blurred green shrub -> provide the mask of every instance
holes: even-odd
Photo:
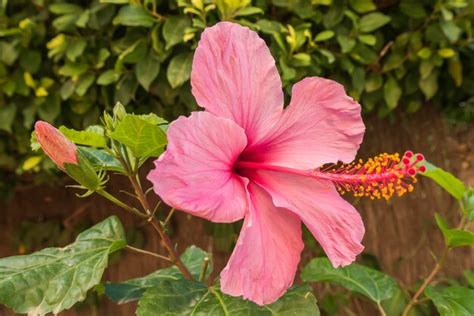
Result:
[[[408,112],[418,111],[426,101],[442,106],[458,120],[474,120],[474,77],[468,75],[474,72],[474,51],[473,32],[474,0],[380,0],[255,0],[183,0],[173,1],[151,0],[0,0],[0,170],[19,173],[29,170],[38,170],[43,163],[41,158],[29,154],[29,137],[33,122],[38,118],[79,129],[96,122],[104,109],[109,110],[118,100],[138,113],[151,110],[170,120],[197,107],[188,87],[193,51],[204,28],[221,20],[234,20],[259,31],[269,44],[283,78],[286,92],[290,92],[291,85],[305,76],[317,75],[330,77],[343,83],[354,98],[360,100],[365,112],[376,111],[383,117],[399,106]]]

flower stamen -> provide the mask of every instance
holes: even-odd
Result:
[[[368,197],[373,200],[383,198],[387,200],[395,195],[402,196],[408,192],[412,192],[414,188],[413,184],[417,182],[416,177],[417,173],[426,171],[426,167],[421,165],[424,160],[423,154],[415,154],[408,150],[400,159],[399,153],[391,154],[383,153],[366,161],[360,160],[347,164],[337,164],[329,165],[313,171],[314,176],[332,181],[340,193],[352,192],[357,197]]]

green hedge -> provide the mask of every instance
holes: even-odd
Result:
[[[193,51],[204,28],[221,20],[234,20],[257,30],[269,44],[283,78],[285,88],[288,93],[292,84],[306,76],[317,75],[329,77],[344,83],[350,94],[361,102],[365,112],[376,111],[383,117],[398,107],[408,112],[416,111],[426,103],[439,104],[461,121],[474,118],[474,78],[471,74],[474,69],[472,22],[474,7],[474,0],[385,0],[381,1],[365,0],[256,0],[184,0],[172,1],[150,0],[68,0],[0,0],[0,169],[21,172],[37,167],[41,159],[29,159],[29,136],[35,119],[41,119],[79,129],[96,122],[103,109],[110,110],[117,100],[137,112],[154,111],[169,120],[196,108],[188,83]]]

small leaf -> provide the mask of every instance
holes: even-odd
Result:
[[[116,81],[117,81],[118,77],[113,69],[109,69],[104,72],[98,77],[97,82],[98,85],[108,85]]]
[[[452,59],[450,59],[448,63],[448,69],[449,73],[453,79],[457,87],[461,86],[463,82],[463,68],[462,64],[460,60]]]
[[[79,146],[79,150],[83,156],[87,159],[95,170],[107,170],[114,171],[122,173],[126,173],[118,160],[114,157],[109,154],[104,150],[89,147],[85,147]]]
[[[129,280],[119,283],[105,283],[105,294],[112,300],[117,303],[121,304],[140,299],[145,291],[150,288],[158,285],[165,280],[182,280],[183,278],[182,273],[174,266],[172,267],[158,270],[146,276]],[[179,257],[191,273],[195,279],[199,279],[205,258],[211,258],[210,254],[195,246],[191,246]],[[212,271],[212,261],[209,262],[206,272],[206,276],[207,278]]]
[[[338,35],[337,38],[337,40],[339,44],[341,47],[342,53],[347,53],[351,51],[353,51],[352,50],[356,44],[356,40],[347,36],[343,35]]]
[[[432,300],[437,310],[441,316],[470,316],[474,315],[474,290],[465,287],[455,286],[441,289],[437,289],[431,286],[428,286],[425,291],[426,296]]]
[[[396,282],[390,277],[379,271],[354,263],[348,266],[340,268],[333,268],[330,262],[327,258],[315,258],[306,265],[301,275],[302,281],[309,282],[328,281],[336,283],[344,287],[349,290],[354,291],[367,297],[373,301],[379,303],[384,300],[391,298],[395,293],[398,287]]]
[[[390,76],[384,85],[383,90],[385,102],[386,102],[389,109],[393,109],[397,107],[399,101],[402,94],[402,91],[396,80],[392,77]]]
[[[12,127],[14,119],[15,119],[16,113],[17,108],[12,104],[6,106],[0,107],[0,130],[3,130],[10,133],[12,132]]]
[[[144,89],[148,91],[151,84],[158,75],[160,70],[160,64],[159,59],[155,58],[154,53],[150,51],[149,53],[136,64],[135,73],[137,77],[138,82],[141,84]]]
[[[97,148],[102,148],[106,147],[106,141],[103,130],[101,132],[97,130],[87,130],[79,131],[65,127],[66,126],[61,126],[59,129],[69,140],[76,144],[89,146]]]
[[[73,244],[62,248],[47,248],[29,255],[17,256],[0,259],[0,302],[18,313],[28,313],[32,315],[43,315],[51,312],[55,314],[70,308],[76,303],[85,299],[87,291],[98,284],[107,265],[109,254],[114,252],[124,247],[126,243],[123,228],[117,217],[112,216],[81,233]]]
[[[118,141],[128,147],[129,147],[135,156],[141,158],[155,157],[160,155],[166,143],[166,135],[159,126],[152,124],[141,118],[135,115],[127,114],[117,125],[111,136],[114,140]]]
[[[439,88],[438,83],[438,77],[439,73],[437,70],[433,70],[428,77],[424,78],[420,78],[419,85],[419,86],[423,93],[426,99],[428,100],[430,99],[435,95]]]
[[[459,229],[450,229],[447,224],[441,216],[437,213],[435,213],[436,222],[442,233],[444,237],[445,244],[450,247],[457,247],[473,245],[474,243],[474,233],[467,231]]]
[[[314,39],[315,42],[324,41],[330,39],[335,35],[334,31],[330,30],[326,30],[317,34]]]
[[[462,33],[462,29],[458,27],[454,21],[445,21],[440,24],[443,32],[449,40],[451,42],[456,42],[459,38]]]
[[[136,5],[128,5],[122,7],[119,12],[117,16],[114,18],[113,23],[114,25],[137,26],[152,27],[156,21],[142,6]]]
[[[371,0],[350,0],[350,4],[353,9],[357,12],[360,13],[364,13],[376,10],[377,8],[373,1]]]
[[[368,34],[362,34],[358,36],[359,41],[370,46],[376,45],[377,39],[374,35]]]
[[[456,54],[456,52],[451,48],[443,48],[439,50],[438,51],[438,55],[443,58],[450,58],[455,56]]]
[[[185,16],[168,16],[163,26],[163,38],[165,39],[166,43],[165,49],[168,50],[172,47],[179,43],[183,43],[183,37],[185,33],[185,29],[190,26],[190,20]]]
[[[466,189],[463,182],[450,173],[445,171],[442,169],[426,161],[425,160],[424,165],[426,167],[426,171],[420,174],[429,178],[433,180],[440,186],[455,198],[458,200],[461,200],[463,196]]]
[[[366,15],[361,18],[359,22],[359,31],[363,33],[368,33],[372,32],[390,22],[391,21],[390,17],[387,16],[379,12],[374,12]]]
[[[181,53],[181,54],[174,56],[170,62],[167,71],[167,77],[170,84],[172,88],[176,88],[180,86],[184,83],[189,80],[191,71],[192,63],[192,57],[193,57],[192,53]]]
[[[426,59],[430,57],[431,57],[432,53],[431,49],[429,47],[425,47],[421,49],[417,52],[418,57],[420,57],[422,59]]]
[[[35,167],[39,165],[43,158],[43,156],[34,156],[27,158],[24,162],[23,161],[22,168],[24,171],[28,171],[35,168]]]

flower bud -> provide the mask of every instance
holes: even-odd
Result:
[[[62,170],[86,189],[92,192],[99,190],[102,186],[101,177],[96,172],[89,162],[84,156],[74,143],[69,140],[57,129],[48,123],[39,120],[35,125],[36,137],[43,150],[50,159]]]
[[[35,130],[37,139],[43,150],[46,154],[60,169],[65,170],[65,163],[74,164],[78,164],[77,149],[76,145],[70,141],[57,129],[48,123],[43,121],[38,121],[35,125]]]

